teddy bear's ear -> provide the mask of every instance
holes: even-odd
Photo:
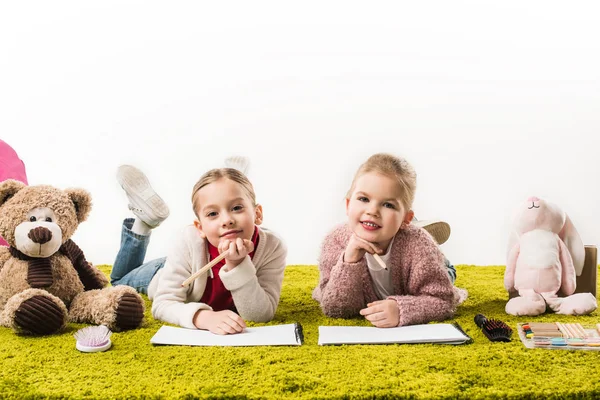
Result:
[[[19,181],[10,179],[3,181],[0,185],[0,207],[8,200],[12,197],[19,191],[27,186]]]
[[[92,203],[90,193],[83,189],[72,188],[64,190],[69,197],[73,203],[76,211],[77,218],[79,223],[85,221],[91,210]]]

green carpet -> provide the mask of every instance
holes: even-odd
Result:
[[[339,320],[324,317],[310,294],[319,277],[315,266],[288,266],[286,272],[280,305],[273,325],[298,321],[303,325],[306,343],[300,347],[214,348],[164,346],[154,347],[148,342],[161,325],[148,314],[144,327],[134,331],[113,334],[113,348],[104,353],[85,354],[77,352],[72,334],[83,325],[70,325],[66,333],[44,338],[19,337],[7,328],[0,328],[0,397],[5,398],[256,398],[278,399],[284,397],[342,399],[361,398],[376,399],[409,398],[593,398],[600,396],[600,356],[599,352],[526,349],[516,337],[511,343],[490,343],[472,321],[476,313],[503,319],[512,326],[528,319],[507,316],[504,312],[506,297],[502,284],[504,267],[458,266],[458,286],[469,289],[469,299],[460,307],[455,319],[474,340],[474,344],[458,346],[439,345],[317,346],[318,325],[369,325],[362,319]],[[577,318],[551,315],[534,318],[538,321],[576,321],[586,324],[598,323],[598,311],[589,316]],[[103,267],[108,274],[110,266]]]

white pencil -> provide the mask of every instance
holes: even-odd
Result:
[[[382,268],[387,270],[387,267],[385,263],[377,253],[373,254],[373,258],[377,261]]]
[[[181,286],[183,287],[187,286],[197,278],[201,275],[209,270],[227,256],[228,252],[229,251],[225,251],[222,253],[214,259],[184,281]]]

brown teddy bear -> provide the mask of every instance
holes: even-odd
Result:
[[[11,248],[0,247],[0,325],[13,328],[17,333],[41,335],[54,333],[63,329],[68,321],[82,323],[103,324],[114,330],[136,329],[142,323],[144,312],[144,302],[135,290],[127,286],[105,287],[109,282],[102,272],[88,263],[79,247],[70,239],[79,224],[87,218],[91,208],[91,195],[83,189],[60,190],[50,186],[27,186],[15,180],[8,180],[0,183],[0,234],[9,244]]]

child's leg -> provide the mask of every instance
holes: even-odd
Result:
[[[158,270],[164,266],[165,258],[154,260],[144,264],[144,260],[152,228],[157,226],[168,217],[169,211],[166,204],[151,187],[145,175],[139,170],[131,166],[120,166],[117,176],[118,180],[125,191],[129,200],[129,207],[137,217],[135,219],[131,218],[124,220],[122,230],[121,245],[111,272],[111,284],[116,285],[121,284],[133,287],[139,292],[147,294],[148,285]]]
[[[415,217],[413,217],[412,224],[422,227],[424,229],[433,237],[436,242],[440,245],[447,241],[450,235],[451,230],[449,224],[446,222],[438,220],[424,221],[420,221]],[[456,269],[450,262],[446,257],[445,260],[445,265],[450,278],[453,284],[456,279]]]
[[[148,263],[144,264],[144,260],[146,252],[150,239],[150,235],[145,235],[134,232],[132,229],[134,222],[134,218],[128,218],[123,221],[121,240],[121,245],[111,271],[111,283],[113,286],[121,284],[131,286],[144,293],[150,281],[158,269],[162,268],[164,264],[164,258],[152,261]]]
[[[166,261],[165,257],[153,260],[139,266],[117,280],[113,280],[113,277],[111,273],[111,281],[113,286],[120,285],[126,285],[131,287],[140,293],[148,294],[148,288],[152,279],[158,270],[164,267]]]
[[[420,221],[415,218],[413,218],[412,224],[421,227],[431,234],[435,241],[440,245],[446,242],[450,235],[451,231],[450,226],[447,222],[439,220]]]
[[[457,276],[455,267],[453,266],[447,258],[445,258],[445,265],[447,269],[447,271],[450,277],[452,283],[454,284]]]

